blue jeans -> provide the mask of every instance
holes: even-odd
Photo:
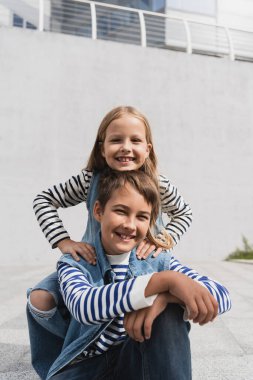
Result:
[[[189,323],[183,321],[183,311],[180,306],[173,304],[169,304],[164,312],[159,315],[154,322],[153,325],[151,338],[141,343],[136,342],[129,338],[121,345],[113,348],[106,353],[95,357],[86,359],[81,362],[66,367],[50,379],[55,380],[153,380],[191,380],[191,359],[190,344],[188,334],[190,327]]]
[[[41,379],[45,379],[49,369],[60,353],[63,345],[66,332],[68,328],[70,315],[65,305],[59,290],[59,288],[57,272],[54,272],[37,284],[33,289],[29,289],[27,293],[28,298],[27,313],[27,318],[31,351],[31,358],[32,364]],[[39,316],[33,311],[29,301],[29,297],[32,290],[39,290],[37,289],[47,290],[52,294],[55,300],[57,307],[48,312],[46,317]],[[44,315],[42,311],[40,315]]]

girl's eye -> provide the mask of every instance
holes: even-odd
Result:
[[[119,143],[120,141],[121,140],[117,138],[116,140],[116,138],[111,140],[110,141],[110,142],[115,143]]]
[[[138,143],[142,142],[142,140],[137,138],[133,139],[132,140],[133,143]]]

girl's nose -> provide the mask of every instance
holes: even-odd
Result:
[[[124,140],[121,146],[121,151],[125,151],[127,152],[131,151],[131,145],[129,141],[125,140]]]

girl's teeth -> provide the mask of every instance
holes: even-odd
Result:
[[[120,156],[119,161],[126,162],[133,160],[129,157],[121,157]]]

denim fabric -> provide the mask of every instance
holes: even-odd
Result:
[[[42,280],[32,288],[28,289],[27,294],[28,298],[27,319],[30,339],[31,351],[31,356],[33,367],[42,379],[45,379],[49,368],[60,353],[69,323],[69,319],[67,317],[69,313],[64,303],[60,293],[57,272],[54,272]],[[51,318],[47,318],[39,317],[34,311],[29,302],[29,297],[32,290],[47,290],[53,296],[57,306],[57,310],[53,314]],[[93,217],[92,211],[97,195],[97,187],[99,179],[99,173],[93,175],[89,191],[87,197],[86,205],[88,210],[88,221],[85,234],[81,240],[94,245],[94,238],[99,228],[99,224]],[[49,355],[46,359],[47,354],[45,350],[45,346],[55,347],[56,355]],[[38,344],[39,339],[46,342],[46,346],[43,344]],[[58,338],[62,338],[61,344],[58,342]],[[45,363],[43,367],[43,362]]]
[[[65,367],[61,372],[51,377],[52,380],[147,380],[191,380],[191,359],[190,346],[188,334],[189,328],[189,323],[184,322],[182,316],[183,312],[180,306],[171,304],[156,318],[153,324],[151,338],[141,343],[136,342],[129,338],[122,344],[97,357],[92,358],[88,358],[79,363]]]
[[[57,358],[59,356],[63,346],[64,340],[65,339],[61,338],[54,333],[52,333],[46,329],[36,320],[35,320],[27,306],[27,318],[29,330],[30,343],[31,355],[31,361],[34,368],[42,380],[47,378],[48,370],[52,364]]]
[[[98,338],[98,337],[111,321],[110,322],[97,325],[82,325],[73,318],[72,317],[64,342],[63,348],[61,353],[50,369],[48,376],[48,379],[69,363],[82,352],[86,350],[89,345]],[[101,286],[108,283],[114,282],[115,274],[113,272],[101,245],[100,234],[98,232],[95,242],[95,247],[97,255],[97,265],[94,266],[82,259],[78,262],[74,261],[70,255],[63,255],[60,260],[61,262],[65,262],[85,273],[90,283],[94,286]],[[136,256],[136,251],[135,249],[130,253],[129,264],[129,268],[127,273],[127,277],[134,277],[160,271],[169,270],[170,258],[169,253],[163,252],[156,258],[149,257],[147,260],[138,260]]]
[[[100,225],[99,222],[97,222],[93,216],[93,208],[95,203],[97,199],[98,186],[100,177],[100,173],[94,173],[93,177],[92,177],[90,186],[86,201],[86,205],[88,213],[88,218],[86,228],[86,230],[82,238],[82,241],[85,242],[89,243],[90,245],[94,246],[95,237],[97,233],[100,229]]]

